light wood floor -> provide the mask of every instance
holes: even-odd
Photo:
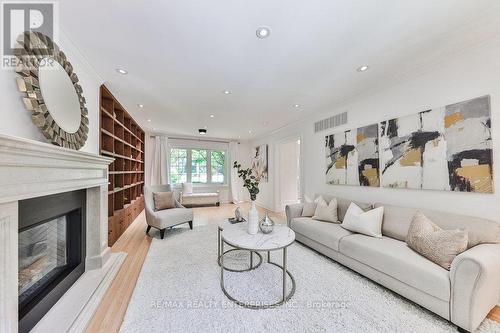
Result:
[[[144,261],[151,243],[151,238],[145,235],[146,224],[144,212],[143,211],[126,231],[112,247],[112,252],[125,252],[128,254],[123,265],[101,303],[96,312],[86,332],[105,332],[107,333],[118,332],[122,323],[126,310]],[[234,216],[235,205],[229,204],[218,207],[206,207],[194,209],[195,220],[194,221],[195,225],[217,224],[222,219]],[[496,306],[487,317],[500,323],[500,307]],[[285,214],[268,212],[270,217],[278,223],[285,223]],[[159,237],[158,232],[152,228],[151,235],[154,237]],[[247,212],[249,208],[248,204],[241,205],[243,211]],[[260,215],[265,213],[265,209],[259,208]]]

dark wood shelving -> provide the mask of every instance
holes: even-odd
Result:
[[[100,91],[100,154],[115,158],[114,162],[110,165],[108,175],[108,243],[110,247],[120,236],[144,208],[144,144],[145,134],[141,128],[106,87],[102,85]]]

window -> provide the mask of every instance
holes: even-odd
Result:
[[[179,184],[185,182],[191,182],[195,184],[224,184],[226,180],[226,151],[222,150],[199,149],[191,148],[172,148],[170,151],[170,184]]]
[[[187,157],[188,149],[171,149],[170,154],[170,182],[173,184],[187,182]]]
[[[191,183],[207,183],[207,167],[208,163],[207,152],[208,151],[204,150],[193,149],[191,152]]]
[[[223,151],[211,151],[211,182],[214,183],[224,183],[225,167],[225,152]]]

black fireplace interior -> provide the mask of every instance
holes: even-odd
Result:
[[[18,267],[19,281],[18,287],[19,299],[19,332],[28,332],[50,309],[71,286],[85,271],[85,220],[86,190],[80,190],[19,201]]]

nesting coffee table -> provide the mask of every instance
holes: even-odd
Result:
[[[228,223],[219,224],[219,252],[218,260],[220,268],[220,282],[221,288],[228,299],[243,307],[253,309],[262,309],[274,307],[281,305],[289,300],[294,294],[296,287],[294,276],[287,270],[287,249],[295,240],[295,232],[285,225],[276,225],[272,233],[268,234],[264,234],[260,232],[255,235],[251,235],[247,233],[247,222],[235,224]],[[261,254],[258,252],[267,252],[267,263],[276,266],[282,270],[282,300],[271,304],[255,304],[255,302],[250,303],[239,300],[230,295],[225,288],[224,283],[224,270],[243,273],[257,268],[263,263]],[[250,252],[250,261],[248,269],[238,270],[230,269],[224,266],[224,256],[228,253],[236,250],[245,250]],[[271,256],[269,252],[282,250],[283,261],[282,265],[271,261]],[[290,278],[292,283],[292,289],[287,293],[287,274]],[[253,261],[254,253],[259,257],[259,262],[254,266]],[[230,245],[233,249],[224,252],[224,244]]]

